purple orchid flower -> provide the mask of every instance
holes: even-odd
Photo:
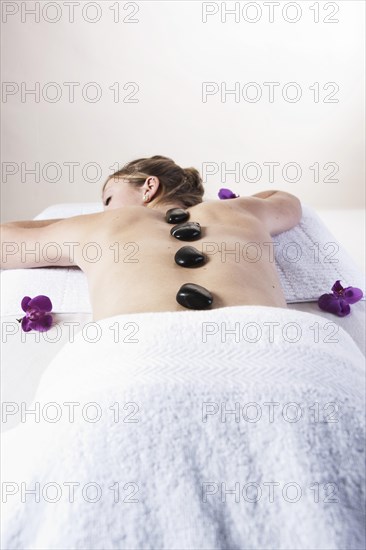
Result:
[[[220,188],[219,192],[218,193],[219,199],[223,200],[228,199],[238,198],[240,196],[235,194],[229,189],[225,188]]]
[[[341,317],[348,315],[351,311],[350,304],[353,304],[359,301],[363,296],[362,290],[358,288],[352,287],[343,288],[338,279],[332,287],[332,294],[324,294],[318,298],[318,302],[319,308],[323,310],[334,314]]]
[[[52,305],[51,301],[47,296],[39,295],[32,299],[30,297],[26,296],[22,299],[21,306],[23,310],[26,314],[23,318],[18,320],[21,324],[22,330],[29,333],[32,329],[42,332],[48,331],[51,327],[53,318],[50,313],[52,309]]]

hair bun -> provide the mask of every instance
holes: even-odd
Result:
[[[194,167],[184,168],[183,170],[185,177],[185,182],[187,186],[188,189],[191,189],[196,191],[198,190],[204,192],[202,181],[202,179],[197,169],[193,168]]]

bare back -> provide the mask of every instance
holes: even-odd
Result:
[[[74,240],[80,241],[80,246],[75,247],[75,263],[85,272],[88,279],[94,318],[96,320],[123,313],[185,310],[176,300],[176,293],[183,283],[195,283],[208,289],[213,296],[212,308],[249,304],[279,307],[287,307],[273,259],[273,252],[271,236],[260,220],[248,212],[231,204],[217,201],[209,203],[202,203],[187,209],[190,214],[190,220],[199,222],[202,229],[201,237],[193,242],[182,242],[170,235],[172,226],[165,221],[164,212],[139,206],[130,206],[97,214],[79,217],[80,222]],[[194,268],[181,267],[175,263],[174,256],[178,249],[189,243],[206,255],[207,261],[203,266]]]

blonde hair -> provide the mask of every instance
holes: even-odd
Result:
[[[177,201],[188,207],[201,203],[204,192],[201,176],[195,168],[191,167],[183,169],[179,166],[171,159],[167,157],[157,155],[149,158],[141,158],[130,162],[126,164],[119,170],[109,177],[103,186],[103,190],[110,179],[114,178],[127,180],[131,185],[142,186],[148,176],[154,176],[158,178],[160,183],[157,193],[151,203],[158,204],[166,204]]]

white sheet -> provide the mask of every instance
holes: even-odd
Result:
[[[359,209],[316,210],[319,216],[337,240],[348,252],[356,264],[364,274],[366,270],[366,208],[357,208]]]
[[[56,323],[49,332],[40,334],[36,332],[24,333],[12,316],[2,317],[1,322],[1,332],[3,345],[2,354],[2,397],[5,402],[31,402],[34,398],[41,378],[52,359],[68,341],[72,341],[76,334],[81,331],[85,334],[86,338],[94,339],[97,330],[91,322],[92,318],[91,314],[58,314],[55,318]],[[317,315],[317,324],[314,328],[314,332],[322,330],[330,337],[337,334],[337,327],[340,327],[350,335],[357,345],[361,352],[365,355],[365,318],[366,314],[365,301],[352,305],[352,312],[348,317],[340,318],[320,310],[316,303],[288,304],[289,309],[311,313]],[[13,415],[6,423],[1,425],[1,430],[6,431],[16,426],[20,422],[19,417]]]
[[[40,422],[30,420],[4,435],[3,479],[15,492],[3,506],[3,548],[12,549],[34,548],[51,550],[64,548],[87,549],[243,549],[353,550],[364,549],[364,357],[343,329],[329,342],[321,330],[320,341],[315,341],[313,327],[320,318],[311,314],[277,308],[239,306],[209,311],[187,311],[115,316],[100,323],[102,335],[96,344],[86,343],[81,334],[58,354],[46,371],[35,399],[41,409],[50,402],[60,405],[61,417],[57,423],[47,421],[55,411],[40,414]],[[296,330],[272,340],[266,327],[275,321],[280,324],[280,335],[288,324],[301,326],[300,339]],[[27,489],[39,482],[40,502],[28,494],[21,503],[21,481]],[[222,323],[230,330],[239,322],[239,337],[228,334],[225,342]],[[126,342],[124,327],[135,322],[138,329]],[[249,320],[260,328],[262,337],[258,339],[258,331],[243,331]],[[99,498],[93,503],[82,497],[82,490],[91,483],[87,498],[94,498],[98,489]],[[72,423],[66,403],[78,403]],[[74,503],[69,501],[70,483],[75,483]],[[81,412],[86,403],[95,403],[85,416]],[[121,338],[116,341],[116,331],[109,328],[119,326]],[[89,422],[96,412],[101,414],[99,421]],[[116,501],[116,483],[120,491]],[[272,502],[269,486],[274,490]]]

